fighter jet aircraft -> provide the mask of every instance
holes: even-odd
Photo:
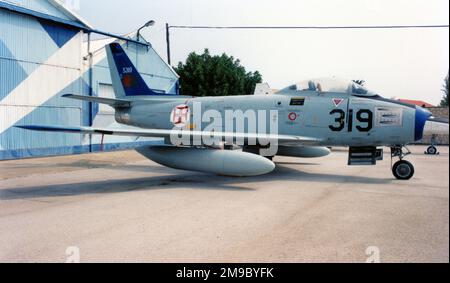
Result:
[[[326,79],[310,80],[290,86],[273,95],[257,96],[248,95],[221,97],[204,97],[172,96],[158,93],[150,89],[119,43],[113,43],[106,47],[112,80],[116,98],[112,99],[74,95],[64,95],[68,98],[109,105],[115,108],[115,120],[122,124],[136,127],[136,129],[107,129],[87,127],[45,126],[18,126],[27,130],[89,134],[164,138],[165,146],[144,146],[136,150],[144,156],[162,165],[177,169],[203,172],[229,176],[255,176],[272,172],[275,168],[272,158],[277,155],[304,158],[322,157],[330,154],[329,147],[341,146],[350,147],[348,165],[374,165],[383,158],[383,150],[379,147],[388,147],[391,151],[391,158],[399,159],[391,168],[396,179],[408,180],[414,176],[414,166],[404,158],[410,153],[404,146],[422,139],[425,126],[432,114],[425,109],[385,98],[363,87],[360,82]]]

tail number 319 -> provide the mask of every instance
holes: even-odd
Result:
[[[370,132],[373,127],[373,122],[374,116],[372,111],[367,109],[360,109],[356,114],[356,119],[358,124],[356,127],[357,130],[361,132]],[[335,132],[339,132],[343,131],[346,127],[346,121],[347,115],[345,111],[341,109],[336,109],[330,112],[331,116],[335,117],[335,124],[328,127]],[[354,110],[352,109],[348,111],[348,115],[347,132],[353,132],[354,116]]]

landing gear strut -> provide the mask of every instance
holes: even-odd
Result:
[[[394,158],[398,157],[400,160],[393,165],[392,168],[393,173],[395,177],[399,180],[409,180],[414,176],[415,170],[413,165],[409,162],[405,160],[402,160],[407,156],[411,154],[411,153],[406,147],[400,146],[394,146],[396,147],[391,147],[391,158],[392,162],[390,163],[393,163]],[[406,152],[402,149],[405,148]]]

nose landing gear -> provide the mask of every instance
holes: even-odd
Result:
[[[436,146],[437,142],[437,136],[435,135],[433,135],[431,139],[431,144],[427,149],[425,153],[427,155],[439,155],[439,154],[438,150]]]
[[[437,149],[434,145],[432,145],[428,147],[426,152],[425,153],[425,154],[430,155],[439,155],[439,153]]]
[[[394,158],[398,157],[400,160],[393,165],[392,168],[393,173],[395,177],[399,180],[409,180],[413,177],[415,173],[415,169],[411,162],[409,162],[403,159],[412,153],[405,147],[401,146],[394,146],[396,147],[391,147],[391,158],[392,162],[390,163],[393,163]],[[403,151],[403,148],[405,148],[406,152]]]

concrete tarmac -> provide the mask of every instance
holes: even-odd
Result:
[[[249,178],[232,178],[168,169],[145,159],[133,151],[0,162],[0,262],[65,262],[73,257],[73,246],[78,251],[81,262],[364,262],[374,260],[384,262],[449,262],[449,147],[442,147],[440,156],[427,156],[422,153],[427,147],[412,147],[414,154],[407,158],[416,166],[416,176],[410,181],[396,181],[391,172],[389,155],[375,167],[347,167],[347,152],[337,151],[327,158],[313,159],[276,158],[277,170],[268,175]]]

